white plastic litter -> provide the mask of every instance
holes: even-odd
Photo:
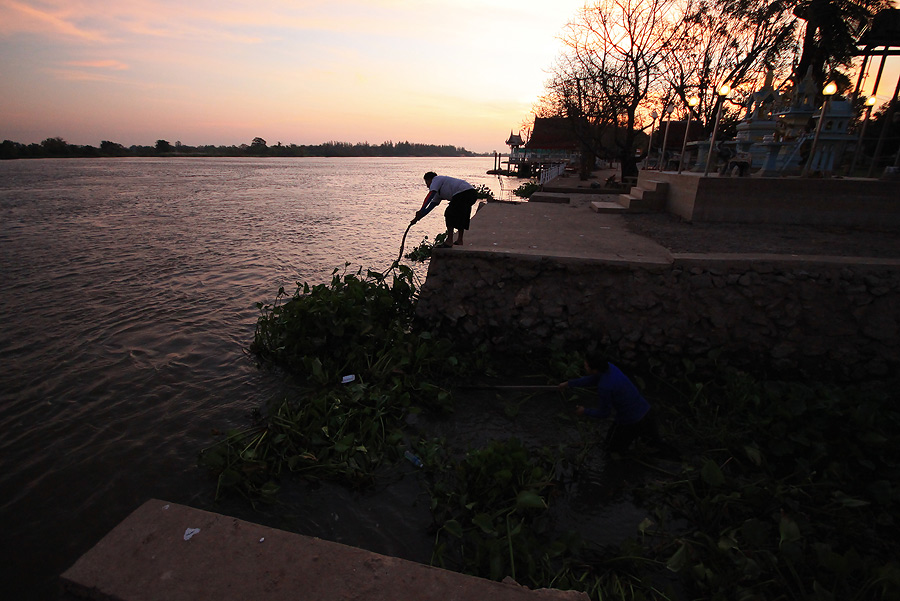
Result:
[[[191,539],[194,535],[200,532],[200,528],[187,528],[185,531],[184,536],[184,540],[187,541]]]
[[[355,381],[356,377],[355,375],[351,374],[352,375],[347,375],[342,378],[342,384],[346,384]]]

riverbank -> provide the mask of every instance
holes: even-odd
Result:
[[[900,237],[896,228],[724,223],[688,223],[666,213],[635,214],[592,211],[597,201],[613,203],[614,196],[585,192],[560,203],[497,203],[484,206],[474,218],[464,246],[436,251],[419,306],[420,315],[450,332],[461,331],[475,343],[483,341],[503,349],[576,348],[599,343],[627,360],[658,353],[696,359],[713,353],[733,365],[855,380],[883,375],[900,366],[900,347],[895,336],[900,328],[900,305],[894,301],[900,293]]]

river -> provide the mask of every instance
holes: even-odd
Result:
[[[422,175],[429,170],[489,186],[498,198],[506,196],[488,158],[363,158],[241,159],[195,158],[32,160],[0,162],[0,504],[3,549],[0,576],[5,599],[54,599],[57,576],[146,499],[157,498],[281,525],[288,518],[295,530],[427,562],[427,541],[391,533],[390,523],[408,521],[412,510],[427,524],[427,502],[387,517],[365,500],[346,510],[334,496],[360,501],[355,493],[328,491],[307,494],[293,516],[259,516],[241,503],[214,504],[214,483],[197,464],[197,453],[219,438],[217,432],[248,425],[248,414],[278,392],[281,382],[273,372],[258,370],[244,352],[252,338],[260,301],[271,301],[281,285],[291,291],[296,281],[323,282],[344,262],[381,271],[396,257],[403,231],[426,194]],[[440,208],[410,230],[407,247],[443,230]],[[394,487],[388,495],[416,495],[413,485]]]

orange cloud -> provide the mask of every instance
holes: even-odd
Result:
[[[109,42],[109,38],[101,33],[81,28],[68,18],[67,11],[59,10],[55,11],[43,10],[15,0],[3,0],[0,4],[0,30],[6,33],[21,31],[37,33],[47,32],[93,42]]]
[[[121,70],[128,70],[130,66],[117,60],[109,59],[107,60],[81,61],[71,61],[66,63],[68,66],[89,68],[120,71]]]
[[[92,72],[77,70],[55,69],[49,71],[53,73],[58,80],[74,82],[80,81],[87,82],[112,82],[117,80],[113,76],[104,73]]]

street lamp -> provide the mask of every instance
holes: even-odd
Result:
[[[810,153],[801,175],[803,177],[807,177],[810,172],[823,123],[824,122],[830,97],[836,93],[837,87],[835,83],[829,82],[823,90],[824,99],[811,148]]]
[[[649,161],[652,144],[652,138],[655,126],[655,122],[659,115],[655,109],[651,113],[652,122],[651,123],[651,131],[648,140],[647,156],[645,162]]]
[[[716,131],[718,126],[725,98],[730,94],[731,90],[730,86],[728,84],[724,84],[717,90],[718,100],[718,106],[714,123],[714,127],[710,139],[710,147],[708,153],[704,174],[704,177],[708,175],[710,168],[710,164],[715,144]]]
[[[852,176],[856,166],[858,157],[862,147],[867,124],[874,106],[877,102],[877,98],[873,95],[868,97],[865,102],[866,108],[865,117],[860,132],[848,175]]]
[[[688,136],[691,114],[690,108],[695,107],[699,104],[700,100],[697,96],[693,96],[687,100],[689,108],[685,120],[685,130],[679,163],[678,171],[679,175],[682,171],[684,163],[684,158]]]
[[[664,136],[663,145],[661,151],[661,163],[658,164],[658,168],[661,172],[665,166],[665,161],[668,135],[670,122],[671,122],[671,115],[675,108],[673,104],[668,103],[664,109],[664,112],[667,118],[667,123]]]

